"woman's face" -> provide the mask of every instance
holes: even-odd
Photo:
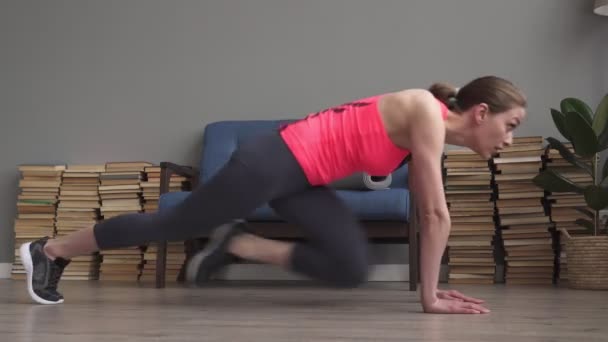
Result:
[[[508,146],[512,144],[513,136],[513,132],[521,123],[526,115],[525,109],[520,107],[515,107],[500,113],[491,113],[487,105],[483,103],[472,107],[468,111],[471,116],[472,128],[472,134],[471,149],[480,154],[483,158],[488,159],[493,155]]]

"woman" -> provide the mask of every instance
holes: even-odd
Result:
[[[193,191],[185,201],[168,212],[131,214],[112,218],[58,239],[45,238],[25,244],[19,249],[28,277],[28,290],[33,300],[45,304],[63,303],[63,297],[57,290],[57,284],[64,268],[72,257],[89,254],[98,250],[140,245],[161,240],[176,241],[191,238],[213,229],[212,239],[206,248],[193,257],[187,268],[187,279],[192,282],[204,281],[235,257],[277,265],[335,286],[354,287],[366,280],[368,269],[366,239],[357,218],[327,185],[331,182],[359,171],[375,175],[388,175],[408,157],[412,156],[409,168],[410,189],[415,193],[421,226],[421,303],[424,311],[430,313],[488,313],[482,301],[456,292],[437,289],[441,259],[450,230],[450,221],[443,190],[440,162],[445,143],[468,147],[487,159],[512,142],[513,131],[525,117],[526,98],[510,81],[489,75],[474,80],[458,90],[448,85],[435,83],[429,90],[411,89],[370,97],[311,114],[237,149],[227,164],[210,180]],[[307,243],[290,243],[265,239],[249,233],[242,219],[266,202],[284,219],[299,225],[309,238]]]

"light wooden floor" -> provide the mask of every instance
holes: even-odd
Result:
[[[534,341],[608,341],[608,293],[554,288],[490,286],[458,286],[460,291],[486,299],[492,313],[485,315],[433,315],[421,313],[417,295],[407,290],[407,283],[371,283],[356,290],[333,290],[305,284],[283,283],[222,283],[203,288],[189,288],[172,285],[164,289],[155,289],[150,285],[130,285],[115,283],[62,282],[60,287],[66,297],[65,304],[50,306],[31,304],[22,282],[0,279],[0,341],[14,342],[29,341],[59,342],[82,341],[236,341],[469,341],[513,342]]]

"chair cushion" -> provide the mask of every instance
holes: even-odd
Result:
[[[338,190],[337,195],[350,207],[360,220],[369,221],[408,221],[410,200],[409,191],[405,189],[384,189],[386,190],[364,191]],[[264,204],[249,215],[246,219],[252,221],[283,221],[268,204]],[[188,196],[190,192],[171,192],[162,195],[159,201],[159,211],[166,210],[176,205]]]

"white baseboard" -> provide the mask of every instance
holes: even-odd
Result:
[[[302,276],[283,270],[275,266],[263,264],[235,264],[227,267],[225,271],[218,278],[224,280],[286,280],[290,281],[297,280],[306,280]],[[409,265],[405,264],[379,264],[371,267],[368,281],[377,281],[388,282],[393,281],[398,282],[405,281],[409,281]],[[447,268],[442,266],[440,278],[445,278],[447,273]]]
[[[0,263],[0,279],[4,279],[9,278],[11,277],[12,265],[12,263]]]
[[[235,264],[227,267],[223,274],[217,278],[226,280],[306,280],[306,278],[271,265],[261,264]],[[409,281],[409,265],[405,264],[382,264],[372,266],[368,281]],[[12,263],[0,263],[0,279],[11,277]],[[444,264],[441,268],[440,280],[444,280],[447,275],[447,268]]]
[[[221,273],[217,275],[217,278],[223,280],[301,280],[305,280],[305,278],[297,274],[286,271],[275,266],[264,264],[250,264],[235,264],[227,266]]]
[[[290,281],[299,280],[306,280],[306,278],[294,273],[286,271],[275,266],[263,264],[235,264],[227,267],[225,271],[218,278],[224,280],[286,280]],[[409,265],[396,264],[398,265],[375,265],[370,270],[369,281],[409,281]]]

